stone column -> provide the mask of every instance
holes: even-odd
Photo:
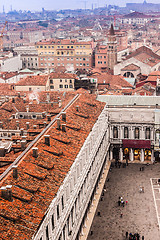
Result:
[[[154,162],[155,160],[154,154],[154,150],[151,150],[151,162]]]
[[[140,161],[143,162],[144,160],[144,149],[141,149]]]
[[[133,149],[131,147],[129,154],[129,160],[132,161],[134,160],[134,156]]]
[[[119,157],[120,161],[124,160],[123,159],[123,150],[124,149],[120,148]]]
[[[113,158],[113,150],[114,149],[110,148],[110,160],[114,159]]]

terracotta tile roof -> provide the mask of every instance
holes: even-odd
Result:
[[[150,66],[153,66],[160,62],[160,56],[155,53],[149,48],[145,46],[141,46],[141,47],[137,49],[129,55],[125,57],[127,58],[125,59],[129,59],[133,57],[138,60]]]
[[[110,85],[108,86],[112,87],[116,85],[120,87],[118,88],[133,88],[133,86],[124,79],[125,78],[119,75],[113,75],[105,74],[105,73],[100,75],[94,76],[96,77],[98,81],[98,85],[105,84]]]
[[[32,238],[42,220],[43,216],[58,190],[70,168],[82,146],[85,140],[102,110],[105,104],[95,100],[95,96],[85,93],[79,96],[76,100],[66,111],[67,122],[66,123],[66,132],[62,132],[61,130],[57,130],[56,123],[44,134],[50,134],[50,146],[45,145],[43,136],[34,146],[38,147],[38,151],[39,153],[38,158],[33,158],[31,150],[26,154],[23,161],[18,164],[18,179],[13,178],[12,174],[8,174],[4,180],[0,182],[0,186],[13,185],[13,203],[0,198],[0,238],[7,240],[27,239],[28,240]],[[76,106],[79,105],[79,109],[77,113]]]
[[[134,64],[130,64],[126,66],[122,69],[120,70],[125,71],[135,71],[141,68]]]
[[[43,76],[41,75],[37,75],[35,76],[27,76],[27,77],[22,79],[15,84],[17,86],[46,86],[46,84],[48,80],[48,76],[44,75]]]

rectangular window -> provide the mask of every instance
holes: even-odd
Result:
[[[63,88],[63,85],[61,84],[60,83],[59,88]]]
[[[62,211],[64,208],[64,200],[63,195],[61,199],[62,205]]]
[[[51,78],[50,80],[50,84],[53,84],[53,80]]]
[[[52,224],[52,230],[53,230],[55,226],[54,219],[54,214],[52,214],[51,222]]]
[[[49,240],[49,233],[48,224],[46,227],[46,240]]]
[[[57,218],[58,220],[60,215],[59,212],[59,205],[57,205]],[[63,86],[63,85],[62,84],[62,86]]]
[[[69,88],[73,88],[73,85],[69,85]]]
[[[54,89],[54,86],[52,85],[51,84],[50,89]]]
[[[68,85],[65,85],[65,88],[68,88]]]

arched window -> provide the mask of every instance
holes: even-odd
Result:
[[[129,136],[128,127],[124,127],[124,138],[128,138]]]
[[[150,139],[150,129],[151,128],[147,127],[145,133],[145,139]]]
[[[135,128],[135,139],[139,139],[139,128]]]
[[[113,129],[113,138],[118,138],[118,128],[114,126]]]
[[[134,76],[132,72],[126,72],[126,74],[125,72],[123,76],[129,78],[134,78]]]

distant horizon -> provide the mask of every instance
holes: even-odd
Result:
[[[108,2],[104,0],[95,0],[97,1],[89,0],[74,0],[66,1],[62,0],[56,1],[48,0],[44,2],[44,0],[34,1],[29,0],[24,2],[19,0],[3,0],[1,1],[0,10],[1,14],[3,11],[3,5],[4,7],[5,13],[6,13],[12,10],[12,11],[16,10],[17,11],[21,10],[24,11],[31,11],[33,12],[38,11],[42,11],[42,7],[46,10],[64,10],[69,9],[74,10],[81,9],[85,9],[85,5],[87,9],[91,9],[93,3],[93,8],[104,7],[107,5],[115,5],[122,7],[126,7],[126,3],[142,3],[145,1],[133,0],[128,1],[126,0],[119,0],[117,5],[117,0],[113,0],[108,4]],[[159,0],[155,0],[155,1],[150,0],[146,2],[149,3],[160,4]]]

